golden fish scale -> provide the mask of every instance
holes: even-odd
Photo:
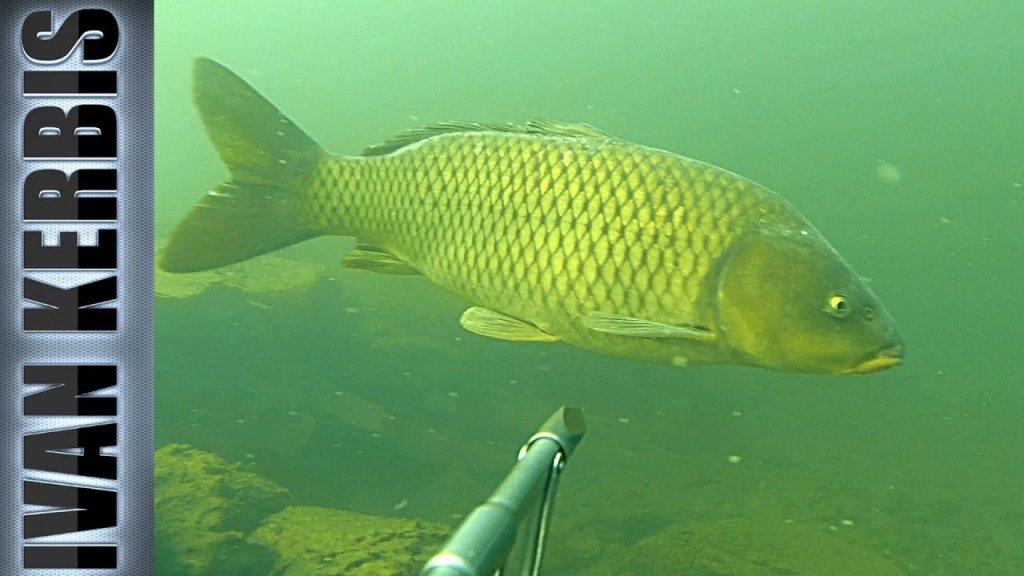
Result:
[[[671,323],[704,324],[710,321],[712,288],[707,283],[709,273],[748,221],[765,221],[786,208],[781,200],[757,184],[711,165],[616,140],[492,132],[465,132],[435,136],[383,157],[333,158],[323,163],[309,189],[309,219],[330,232],[356,236],[360,242],[382,247],[408,262],[434,282],[472,302],[533,323],[570,341],[585,337],[577,319],[588,312],[602,311]]]

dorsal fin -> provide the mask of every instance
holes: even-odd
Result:
[[[607,133],[587,123],[570,123],[539,119],[527,121],[524,129],[528,133],[589,138],[600,139],[606,139],[611,137]]]
[[[435,123],[409,130],[384,142],[367,147],[363,152],[363,156],[379,156],[389,154],[409,145],[438,135],[467,132],[497,132],[605,139],[609,137],[606,133],[585,123],[565,123],[546,120],[532,120],[523,125],[508,123],[485,123],[454,121]]]

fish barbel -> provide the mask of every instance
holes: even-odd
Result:
[[[588,125],[535,121],[522,126],[457,122],[430,125],[368,149],[359,157],[328,154],[245,81],[212,59],[197,59],[194,68],[194,100],[210,137],[231,176],[210,191],[175,228],[160,261],[165,271],[192,272],[227,265],[320,235],[355,236],[357,245],[342,265],[387,274],[417,274],[472,303],[460,319],[463,327],[478,334],[511,341],[562,342],[608,354],[673,364],[726,363],[812,373],[867,373],[900,364],[904,346],[896,325],[875,295],[825,239],[791,204],[758,183],[709,164],[614,138]]]

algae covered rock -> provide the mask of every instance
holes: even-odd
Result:
[[[218,282],[218,274],[214,271],[210,271],[182,274],[173,274],[157,269],[155,273],[154,285],[156,295],[160,297],[180,299],[186,299],[196,297],[203,293],[213,284]]]
[[[226,285],[253,294],[286,293],[299,293],[306,292],[316,284],[324,274],[326,269],[324,265],[274,256],[267,255],[221,268],[217,271],[221,282]]]
[[[329,576],[404,576],[417,573],[423,565],[441,546],[451,530],[447,527],[420,521],[381,517],[339,510],[313,507],[291,507],[268,518],[249,540],[274,551],[277,556],[272,576],[297,576],[306,575]]]
[[[169,273],[157,268],[155,275],[155,291],[158,296],[169,298],[184,299],[199,296],[212,286],[218,284],[239,290],[252,295],[301,294],[311,289],[324,275],[326,268],[320,264],[299,261],[271,255],[265,255],[253,259],[207,271],[188,273]]]
[[[676,574],[699,574],[703,576],[741,575],[746,576],[816,576],[824,574],[862,574],[876,576],[897,576],[903,573],[897,566],[882,554],[844,542],[840,535],[824,527],[819,528],[793,523],[768,524],[739,521],[722,521],[684,525],[673,525],[636,543],[615,556],[614,560],[606,559],[597,568],[584,572],[588,576],[635,574],[665,575]]]
[[[287,490],[234,464],[228,464],[217,456],[182,444],[170,444],[155,453],[155,493],[156,535],[159,573],[194,575],[237,572],[242,569],[252,574],[267,573],[272,559],[263,550],[246,542],[246,538],[266,517],[291,503],[291,496]]]

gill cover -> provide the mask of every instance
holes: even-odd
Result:
[[[720,327],[737,362],[781,370],[817,373],[836,373],[853,372],[882,355],[890,355],[896,364],[902,352],[902,342],[894,323],[877,298],[856,274],[815,230],[779,230],[753,232],[740,241],[724,265],[719,281],[718,298]]]

